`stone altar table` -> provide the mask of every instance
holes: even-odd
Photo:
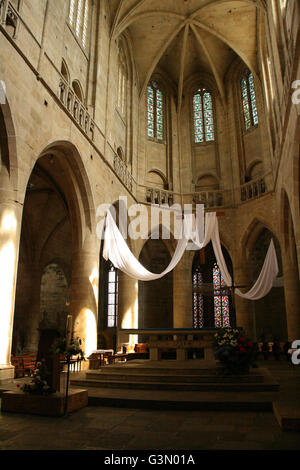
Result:
[[[198,348],[204,350],[204,361],[213,362],[215,363],[214,350],[214,335],[217,330],[214,328],[195,329],[191,328],[173,328],[171,329],[119,329],[120,333],[132,335],[142,335],[149,338],[148,339],[150,358],[151,361],[156,361],[161,359],[161,349],[176,349],[176,359],[182,361],[187,359],[187,353],[189,348]]]

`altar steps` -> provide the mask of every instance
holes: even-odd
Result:
[[[154,368],[141,368],[135,369],[122,366],[116,367],[107,366],[102,369],[95,371],[87,371],[84,376],[71,378],[71,385],[92,388],[127,389],[139,390],[176,391],[194,391],[201,392],[205,391],[232,392],[272,392],[278,390],[279,385],[266,370],[258,369],[254,369],[247,375],[236,377],[223,376],[219,375],[216,369],[210,371],[206,370],[199,374],[195,369],[190,369],[168,368],[162,369]]]

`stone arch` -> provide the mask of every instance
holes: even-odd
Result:
[[[278,280],[268,295],[261,299],[253,302],[253,316],[254,320],[253,325],[255,338],[259,340],[268,340],[270,341],[275,339],[283,341],[287,339],[287,317],[285,303],[285,292],[283,286],[285,272],[284,272],[282,247],[273,229],[259,219],[254,219],[248,228],[242,240],[242,249],[241,253],[246,253],[247,255],[243,262],[246,263],[248,270],[246,282],[248,286],[245,290],[249,290],[257,279],[261,271],[271,238],[274,242],[277,256],[279,268]]]
[[[162,278],[154,281],[143,282],[139,281],[138,286],[139,322],[139,328],[173,328],[173,273],[171,272]],[[141,263],[144,267],[152,272],[159,273],[163,271],[169,264],[171,260],[171,255],[164,240],[158,239],[157,240],[149,239],[144,245],[140,254],[139,259]]]
[[[81,154],[75,145],[67,141],[57,141],[49,144],[42,150],[38,159],[42,157],[51,155],[59,160],[66,177],[66,183],[70,188],[70,197],[68,201],[73,224],[78,228],[77,233],[77,240],[78,246],[82,246],[84,241],[87,230],[92,234],[96,233],[95,207],[90,180],[85,167]]]
[[[18,323],[24,311],[28,328],[27,346],[32,350],[36,350],[38,340],[37,329],[40,319],[40,286],[44,268],[51,263],[55,263],[60,260],[59,264],[64,266],[70,288],[71,310],[76,320],[80,310],[89,311],[91,315],[95,310],[94,284],[87,277],[92,274],[94,262],[90,263],[90,273],[87,275],[83,270],[82,256],[86,252],[91,253],[94,249],[93,241],[95,233],[95,211],[89,179],[79,152],[74,145],[69,142],[62,141],[49,144],[42,150],[31,171],[25,191],[22,226],[19,252],[18,279],[16,293],[15,326]],[[78,297],[76,283],[80,278],[85,290],[85,299]],[[81,328],[81,316],[77,322],[76,329]],[[24,304],[24,293],[29,298],[30,302]],[[84,309],[80,304],[84,302]]]
[[[195,188],[196,192],[205,191],[218,190],[219,188],[219,179],[214,175],[210,173],[200,175],[197,179],[195,186]]]
[[[261,230],[264,228],[268,229],[270,232],[275,233],[274,228],[270,226],[267,222],[257,217],[255,217],[248,226],[241,238],[240,247],[240,253],[246,253],[247,259],[250,252]],[[274,237],[277,237],[276,232]]]
[[[61,74],[67,83],[71,82],[70,81],[70,74],[68,66],[65,60],[66,59],[62,59],[61,68]]]
[[[203,284],[210,284],[210,292],[207,292],[205,288],[202,293],[203,311],[203,325],[200,327],[215,327],[217,318],[222,322],[222,309],[221,307],[220,318],[216,316],[213,291],[213,269],[217,263],[212,244],[211,242],[201,250],[196,252],[192,259],[191,270],[191,282],[193,282],[193,277],[195,274],[197,269],[201,274]],[[236,321],[235,317],[234,304],[232,301],[230,289],[224,293],[224,313],[228,307],[228,319],[230,323],[230,326],[235,326]],[[221,244],[224,257],[228,270],[233,280],[233,264],[232,259],[228,251],[223,244]],[[198,317],[195,323],[195,311],[193,308],[193,313],[194,327],[199,328],[199,307],[197,313]],[[223,327],[228,326],[224,321]],[[219,306],[222,307],[222,301]],[[201,285],[199,285],[200,291],[201,289]],[[195,300],[193,297],[193,303]],[[226,307],[225,304],[225,299],[226,301]]]
[[[263,175],[264,171],[264,166],[262,161],[258,159],[257,159],[253,161],[252,161],[248,167],[246,171],[246,179],[250,181],[253,180],[258,177]]]
[[[165,176],[160,170],[156,169],[152,169],[148,172],[147,177],[147,184],[153,185],[156,188],[163,189],[167,189],[168,185],[167,180]]]
[[[79,80],[77,79],[76,79],[72,81],[72,87],[74,91],[75,94],[81,103],[84,103],[84,92],[81,84]]]
[[[13,120],[10,106],[7,99],[5,87],[0,95],[3,93],[5,99],[5,103],[0,105],[0,176],[1,188],[17,188],[18,178],[18,162],[17,155],[16,132]],[[3,87],[2,83],[0,81],[0,87]]]

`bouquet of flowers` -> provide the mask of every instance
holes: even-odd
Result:
[[[226,374],[238,374],[247,372],[253,359],[253,350],[254,352],[253,344],[242,329],[224,328],[218,331],[215,335],[215,356],[222,364]]]
[[[42,359],[42,362],[37,362],[36,367],[33,374],[33,378],[31,383],[27,383],[22,385],[18,384],[17,386],[25,393],[41,395],[48,395],[55,392],[51,388],[48,383],[48,379],[50,375],[45,363],[45,359]]]
[[[71,340],[68,346],[67,347],[67,343],[66,338],[57,338],[53,344],[51,348],[51,352],[54,356],[55,355],[59,354],[68,357],[79,355],[81,359],[84,359],[84,354],[81,348],[81,341],[79,338],[75,339],[71,339]]]

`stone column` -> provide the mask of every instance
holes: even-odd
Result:
[[[97,347],[97,327],[98,305],[98,290],[99,276],[98,261],[99,255],[97,247],[96,238],[88,234],[82,248],[74,249],[72,255],[72,273],[70,293],[70,313],[73,318],[73,328],[74,338],[80,338],[82,342],[82,347],[87,358]]]
[[[0,297],[1,301],[0,316],[0,384],[7,382],[12,381],[14,377],[14,369],[11,365],[11,349],[13,326],[16,285],[16,279],[20,236],[22,212],[22,206],[16,202],[14,202],[15,196],[12,192],[0,190]]]
[[[242,298],[237,295],[233,294],[236,314],[236,326],[244,328],[247,334],[254,340],[256,339],[255,323],[254,319],[255,313],[254,306],[252,304],[253,301],[250,301]],[[244,292],[248,291],[252,285],[251,277],[248,271],[245,267],[241,266],[234,266],[234,281],[235,285],[240,286],[247,286],[245,289],[241,288],[241,291]]]
[[[138,328],[138,281],[128,276],[122,272],[118,270],[118,293],[118,322],[117,345],[117,349],[119,350],[123,343],[130,343],[130,347],[134,347],[134,344],[138,342],[138,337],[134,335],[125,335],[119,332],[119,328]]]
[[[291,341],[298,339],[300,339],[300,301],[299,282],[299,278],[296,259],[291,260],[289,256],[283,253],[283,265],[284,285],[285,301],[287,321],[288,339]]]
[[[195,251],[185,252],[185,253],[181,260],[175,268],[173,272],[173,328],[193,328],[192,296],[192,261]]]

